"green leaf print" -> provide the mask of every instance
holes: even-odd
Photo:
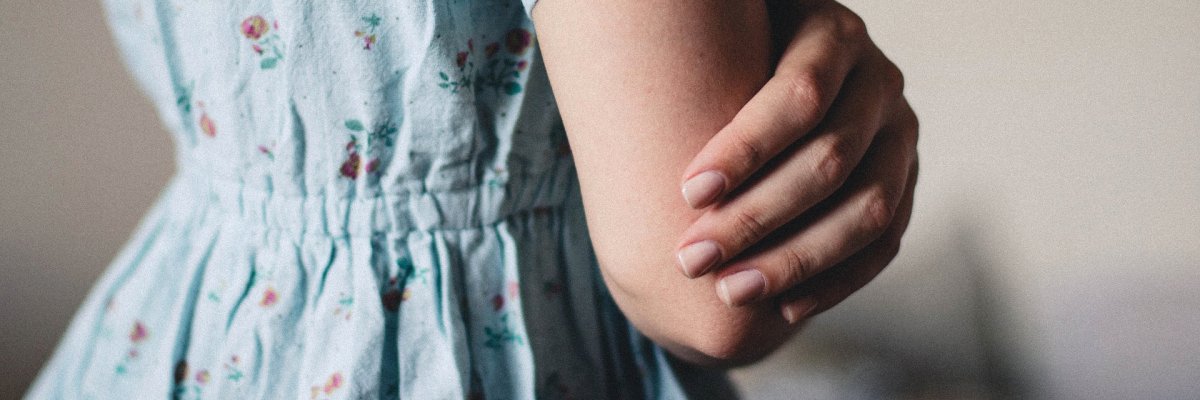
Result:
[[[275,67],[278,61],[278,59],[274,58],[265,58],[260,62],[260,67],[263,69],[271,69]]]
[[[365,129],[363,124],[359,120],[355,119],[350,119],[345,121],[345,127],[353,131],[359,132]]]
[[[509,82],[504,85],[504,90],[506,94],[510,95],[514,95],[520,93],[522,89],[519,83],[513,82]]]
[[[487,338],[484,344],[487,348],[500,349],[506,344],[523,345],[525,340],[510,328],[508,318],[508,313],[504,313],[499,317],[495,326],[489,327],[484,327],[484,333]]]

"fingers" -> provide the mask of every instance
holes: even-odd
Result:
[[[717,133],[684,170],[683,197],[692,208],[701,208],[713,203],[723,195],[738,186],[775,155],[817,126],[841,89],[842,82],[863,54],[869,43],[862,20],[844,7],[814,7],[784,51],[775,74],[726,127]]]
[[[814,136],[795,144],[762,170],[766,173],[756,177],[753,184],[705,213],[682,235],[677,256],[683,273],[691,278],[702,275],[721,262],[732,258],[827,197],[843,184],[866,151],[894,102],[887,75],[857,72],[850,76],[843,91]]]
[[[910,141],[911,135],[902,132],[909,129],[891,126],[883,130],[865,157],[860,168],[848,183],[841,195],[831,198],[822,205],[829,208],[808,221],[799,220],[777,233],[779,238],[727,266],[721,273],[717,286],[718,296],[730,306],[739,306],[781,294],[847,258],[874,241],[890,227],[905,192],[912,163],[915,156],[915,143]]]
[[[899,251],[901,239],[910,221],[918,166],[914,163],[904,197],[897,210],[896,218],[886,232],[876,241],[842,263],[796,287],[780,298],[780,311],[783,317],[789,324],[793,325],[835,306],[872,281],[893,259]]]

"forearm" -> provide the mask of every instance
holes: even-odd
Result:
[[[716,297],[712,276],[689,280],[679,272],[673,251],[681,234],[702,212],[686,206],[678,190],[683,169],[702,147],[759,89],[770,73],[768,25],[764,4],[759,1],[652,0],[588,2],[543,0],[534,11],[539,40],[577,164],[589,229],[605,279],[618,304],[637,328],[675,354],[694,362],[709,363],[756,358],[783,342],[789,330],[772,303],[730,309]]]

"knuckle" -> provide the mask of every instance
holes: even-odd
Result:
[[[781,257],[783,258],[785,275],[784,282],[780,282],[786,287],[801,283],[815,275],[817,265],[814,258],[808,251],[798,247],[787,247],[782,249]]]
[[[903,93],[905,86],[905,78],[903,73],[898,66],[889,60],[885,59],[883,67],[880,73],[881,75],[881,79],[887,92],[898,94]]]
[[[847,9],[843,9],[843,12],[838,13],[835,20],[838,34],[843,40],[850,41],[856,41],[865,40],[868,36],[867,27],[865,21],[857,14]]]
[[[819,151],[820,157],[817,167],[816,175],[822,186],[828,189],[832,189],[838,187],[850,171],[849,161],[850,155],[848,140],[834,136],[823,142],[822,146]]]
[[[790,73],[785,79],[787,97],[792,109],[797,110],[800,119],[808,123],[815,123],[820,116],[820,111],[828,98],[825,87],[825,79],[818,70],[810,69],[803,71]]]
[[[739,248],[745,247],[756,242],[767,232],[768,226],[764,221],[761,213],[753,209],[738,211],[734,217],[734,222],[733,226],[735,238]]]
[[[891,223],[895,214],[894,203],[895,196],[887,190],[880,188],[870,191],[866,199],[865,204],[866,217],[865,224],[868,231],[874,235],[882,234]]]
[[[732,134],[732,142],[735,147],[735,154],[741,155],[734,158],[740,162],[742,168],[746,170],[752,170],[764,161],[765,154],[759,143],[752,138],[745,130]]]

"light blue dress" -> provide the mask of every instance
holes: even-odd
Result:
[[[361,0],[317,1],[245,0],[105,0],[110,24],[131,71],[155,105],[177,146],[177,175],[83,304],[58,349],[26,396],[32,399],[497,399],[682,398],[702,372],[688,372],[627,324],[603,289],[584,223],[575,171],[528,16],[534,0]]]

